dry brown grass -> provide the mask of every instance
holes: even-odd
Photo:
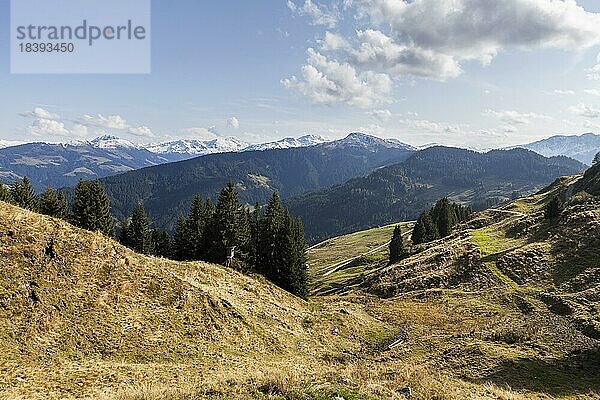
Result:
[[[119,399],[123,400],[254,399],[365,399],[402,399],[401,388],[412,387],[414,399],[499,399],[598,398],[599,380],[578,367],[592,365],[594,342],[580,334],[561,317],[547,314],[537,302],[533,313],[525,316],[510,293],[448,289],[419,289],[405,296],[384,300],[363,293],[299,300],[258,277],[246,276],[219,266],[202,263],[180,263],[138,255],[103,237],[42,216],[0,203],[0,399]],[[52,238],[57,256],[52,259],[43,252]],[[502,339],[521,332],[524,339],[511,344]],[[391,351],[386,347],[400,337],[405,340]],[[551,330],[531,331],[532,326],[555,327]],[[538,382],[521,379],[528,376],[539,376]],[[576,347],[586,357],[571,355]]]

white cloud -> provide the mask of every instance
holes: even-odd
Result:
[[[210,140],[214,139],[218,137],[218,135],[214,126],[207,128],[202,127],[198,127],[188,128],[183,130],[183,134],[188,138],[200,140]]]
[[[329,51],[327,52],[342,50],[347,50],[352,48],[350,44],[341,34],[334,33],[327,31],[325,35],[324,39],[320,40],[319,43],[322,51]]]
[[[484,114],[495,118],[503,122],[513,125],[522,125],[531,123],[534,119],[550,120],[551,117],[544,115],[533,113],[523,113],[515,111],[498,111],[489,109],[484,112]]]
[[[409,75],[438,79],[442,80],[460,75],[461,69],[458,63],[449,55],[437,54],[429,49],[415,47],[411,45],[399,44],[391,37],[378,30],[367,29],[356,33],[359,44],[357,48],[349,51],[349,56],[358,64],[371,68],[384,70],[396,76]]]
[[[87,136],[88,134],[88,127],[85,126],[80,124],[76,124],[72,127],[71,132],[74,136],[83,137]]]
[[[584,93],[588,95],[595,96],[599,96],[600,98],[600,90],[594,89],[586,89],[588,90],[584,90]]]
[[[302,67],[303,80],[299,80],[295,76],[281,81],[285,87],[295,89],[315,103],[324,104],[344,103],[351,106],[368,107],[381,102],[385,102],[392,89],[392,80],[388,75],[369,71],[359,73],[352,65],[329,59],[310,47],[307,51],[308,55],[307,64]]]
[[[355,0],[358,14],[377,26],[390,27],[393,34],[387,47],[394,45],[407,54],[423,54],[438,65],[444,66],[454,73],[458,72],[463,61],[476,60],[488,65],[498,53],[507,48],[517,48],[527,50],[541,48],[586,48],[600,43],[600,14],[588,12],[573,0],[562,1],[548,0],[415,0],[410,2],[401,0]],[[396,58],[398,70],[420,70],[421,60],[417,57]],[[427,76],[437,79],[453,75],[444,75],[445,69],[424,68],[418,76]]]
[[[600,52],[597,57],[597,64],[591,68],[587,70],[588,73],[587,78],[590,80],[600,80]]]
[[[359,131],[364,133],[379,137],[381,137],[385,135],[385,128],[381,127],[380,125],[374,124],[367,125],[369,126],[359,128]]]
[[[52,113],[40,107],[35,107],[33,111],[26,112],[22,113],[19,114],[24,117],[38,119],[55,120],[59,120],[61,119],[59,115],[57,114]]]
[[[233,116],[229,118],[228,118],[226,122],[228,127],[234,129],[239,129],[240,125],[238,118],[234,116]]]
[[[332,28],[336,26],[339,21],[340,17],[339,11],[334,7],[331,9],[323,5],[316,4],[311,0],[305,0],[303,5],[300,6],[289,0],[287,2],[287,7],[294,13],[301,16],[306,16],[310,18],[312,25],[320,25]]]
[[[28,126],[27,129],[28,133],[34,136],[42,136],[46,135],[55,136],[68,136],[70,132],[65,126],[63,122],[58,121],[51,119],[38,118],[34,121],[32,125]]]
[[[322,55],[309,48],[309,61],[301,68],[304,79],[301,83],[295,78],[283,80],[284,85],[295,88],[317,103],[341,103],[364,106],[364,99],[352,99],[353,93],[341,89],[334,73],[324,70],[323,64],[332,63],[349,71],[362,86],[381,85],[371,90],[375,93],[391,92],[391,78],[418,77],[443,81],[463,74],[463,63],[476,60],[487,66],[500,53],[509,49],[528,50],[554,48],[569,50],[589,48],[600,43],[600,13],[589,12],[572,0],[343,0],[344,11],[353,12],[360,28],[349,36],[327,31],[319,42]],[[302,7],[288,0],[288,7],[295,13],[313,16],[313,25],[323,14],[323,8],[307,0]],[[598,65],[589,71],[589,77],[600,79],[600,58]],[[335,16],[328,24],[321,19],[320,25],[334,26],[340,18]],[[386,78],[366,80],[366,76]],[[334,15],[340,11],[333,7]],[[317,57],[323,57],[324,61],[317,61]],[[360,93],[368,90],[363,87]]]
[[[583,103],[580,103],[579,105],[573,106],[569,108],[569,111],[580,116],[590,118],[596,118],[600,117],[600,108],[595,107],[593,106],[589,106]]]
[[[128,129],[129,127],[125,119],[118,115],[104,116],[100,114],[95,115],[84,115],[79,122],[81,125],[101,128],[123,130]]]
[[[445,134],[455,134],[463,132],[465,126],[437,122],[424,119],[406,119],[398,121],[405,125],[409,128],[416,130],[422,133]]]
[[[155,136],[150,128],[146,126],[141,126],[137,127],[129,127],[127,130],[128,133],[137,136],[149,138],[153,138]]]
[[[387,121],[391,118],[392,114],[391,111],[387,110],[388,109],[384,109],[382,110],[374,110],[368,113],[371,116],[383,122]]]
[[[572,90],[568,90],[556,89],[552,92],[559,95],[574,95],[575,93],[576,92]]]

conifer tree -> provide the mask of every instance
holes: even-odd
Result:
[[[28,178],[24,177],[21,181],[13,184],[10,189],[10,196],[14,204],[20,207],[34,211],[38,210],[37,209],[37,200],[34,191]]]
[[[218,263],[224,263],[228,257],[228,251],[235,247],[235,251],[239,254],[247,247],[249,240],[249,229],[245,211],[240,206],[234,184],[231,180],[226,187],[222,189],[218,197],[217,204],[208,229],[210,243],[207,256],[207,261]]]
[[[544,211],[544,215],[545,219],[552,220],[557,219],[561,214],[564,207],[563,203],[558,196],[553,196],[550,201],[546,205]]]
[[[439,237],[443,238],[449,236],[457,222],[457,218],[454,212],[454,210],[451,204],[447,198],[442,198],[436,203],[430,213],[431,217],[436,225]]]
[[[118,239],[121,244],[127,247],[131,247],[131,244],[129,232],[131,222],[131,218],[127,218],[122,222],[121,231],[120,231]]]
[[[9,203],[12,202],[12,201],[9,188],[7,186],[0,182],[0,201],[9,202]]]
[[[252,212],[249,219],[250,223],[250,263],[255,270],[257,266],[257,253],[259,238],[260,221],[261,217],[260,218],[261,209],[260,204],[256,203]]]
[[[165,230],[161,229],[152,229],[152,243],[153,255],[161,257],[167,258],[171,256],[171,246],[170,239],[168,234]]]
[[[135,251],[142,254],[152,254],[152,234],[149,227],[149,219],[145,210],[142,204],[139,204],[134,210],[127,231],[129,247]]]
[[[595,156],[593,162],[594,166],[595,165],[599,163],[600,163],[600,152],[598,152]]]
[[[425,228],[425,242],[430,242],[436,240],[440,238],[440,236],[437,225],[432,218],[429,213],[425,213],[424,216],[423,221]]]
[[[425,243],[427,234],[424,220],[425,218],[425,214],[421,214],[416,223],[413,229],[413,231],[411,239],[414,245]]]
[[[60,218],[67,220],[68,219],[70,215],[68,202],[64,192],[60,191],[58,195],[58,204],[57,217]]]
[[[400,261],[406,256],[405,251],[401,228],[398,224],[394,229],[393,233],[392,238],[389,245],[389,263],[392,264]]]
[[[188,250],[190,254],[190,259],[199,260],[203,259],[205,256],[207,251],[205,234],[207,229],[207,226],[212,216],[211,203],[204,204],[199,195],[196,195],[193,200],[189,215],[187,219],[187,234]]]
[[[114,219],[110,212],[110,201],[99,181],[86,181],[80,180],[75,189],[75,198],[73,206],[73,220],[74,224],[82,228],[92,231],[99,231],[108,236],[114,236]]]
[[[257,256],[256,269],[268,279],[275,281],[277,278],[277,265],[280,261],[278,259],[279,253],[279,249],[278,245],[280,237],[280,232],[283,221],[283,215],[281,207],[281,202],[278,193],[274,192],[265,210],[263,217],[260,221],[258,235]]]
[[[308,295],[309,280],[308,261],[306,241],[305,241],[303,224],[300,218],[297,218],[293,227],[293,246],[292,251],[295,256],[293,262],[291,270],[292,280],[291,278],[290,292],[302,298],[306,298]]]
[[[53,188],[49,187],[39,196],[38,205],[40,213],[53,217],[66,219],[68,216],[68,208],[64,194],[64,193],[57,194]]]
[[[175,260],[185,261],[192,259],[192,253],[189,248],[188,243],[188,225],[185,216],[180,215],[177,222],[173,238],[172,245],[172,255]]]

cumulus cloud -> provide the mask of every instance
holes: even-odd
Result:
[[[36,107],[31,111],[25,112],[19,114],[24,117],[37,119],[54,120],[59,120],[61,119],[59,115],[54,113],[52,113],[47,110],[40,107]]]
[[[599,96],[600,98],[600,90],[594,89],[587,89],[583,91],[585,92],[584,93],[588,95],[595,96]]]
[[[233,116],[233,117],[228,118],[226,122],[228,127],[234,129],[239,129],[240,125],[239,121],[237,117]]]
[[[394,0],[344,0],[344,9],[354,14],[360,28],[350,35],[344,36],[339,33],[328,31],[319,42],[319,55],[353,71],[354,76],[364,76],[368,73],[377,75],[384,74],[389,79],[416,77],[443,81],[463,74],[463,64],[469,61],[477,61],[486,66],[500,53],[509,49],[528,50],[555,48],[568,50],[589,48],[600,43],[600,13],[588,12],[574,0]],[[305,80],[301,82],[291,79],[282,81],[287,87],[294,87],[316,102],[365,103],[362,101],[353,101],[346,96],[329,95],[332,78],[328,79],[325,73],[314,65],[314,55],[310,56],[302,70]],[[598,64],[587,72],[590,79],[600,79],[600,58]],[[290,1],[287,6],[298,14],[301,8]],[[320,8],[307,0],[301,9]],[[323,85],[322,90],[312,90],[316,84]]]
[[[341,50],[346,50],[351,49],[351,45],[342,35],[328,31],[325,34],[325,38],[319,41],[321,51],[325,51],[329,52]]]
[[[484,64],[490,63],[497,54],[507,48],[517,48],[527,50],[541,48],[586,48],[600,43],[600,14],[588,12],[573,0],[564,1],[544,0],[457,0],[453,1],[441,0],[356,0],[357,13],[376,26],[390,27],[393,33],[387,46],[395,45],[408,54],[424,54],[433,61],[448,68],[455,74],[459,71],[462,61],[477,60]],[[407,57],[397,60],[397,69],[404,70],[419,69],[420,59]],[[420,75],[438,79],[453,75],[444,75],[445,69],[424,71]]]
[[[332,28],[336,26],[340,18],[340,13],[335,7],[331,8],[324,5],[317,4],[310,0],[305,0],[303,5],[297,5],[293,1],[289,0],[287,2],[287,7],[295,14],[309,17],[312,25],[320,25]]]
[[[293,76],[288,79],[283,79],[282,83],[285,87],[295,89],[315,103],[324,104],[344,103],[351,106],[368,107],[386,100],[392,88],[392,80],[388,75],[371,71],[359,72],[349,63],[341,63],[336,60],[330,59],[309,47],[307,63],[302,68],[303,81]]]
[[[121,130],[127,129],[129,127],[125,119],[118,115],[114,115],[104,116],[100,114],[95,115],[84,115],[79,121],[80,124],[85,126],[92,127]]]
[[[219,137],[215,128],[216,127],[212,126],[208,128],[202,127],[198,127],[188,128],[183,130],[183,134],[189,138],[193,139],[202,140],[211,140]]]
[[[31,135],[38,137],[41,136],[67,136],[71,133],[65,126],[58,114],[52,113],[45,109],[40,107],[36,107],[31,111],[20,113],[21,116],[28,118],[32,118],[33,122],[25,128],[25,131]]]
[[[28,133],[34,136],[44,136],[48,135],[53,136],[67,136],[71,133],[67,128],[66,130],[64,123],[53,119],[48,119],[38,118],[31,125],[26,128]]]
[[[513,125],[522,125],[531,123],[533,120],[537,119],[550,120],[551,117],[544,115],[533,113],[523,113],[515,111],[498,111],[489,109],[484,112],[484,114],[495,118],[503,122]]]
[[[387,121],[391,118],[392,114],[391,111],[387,110],[388,109],[384,109],[382,110],[374,110],[368,113],[371,116],[383,122]]]
[[[146,126],[141,126],[137,127],[129,127],[127,130],[128,133],[137,136],[149,138],[153,138],[155,136],[150,128]]]
[[[105,116],[101,114],[94,115],[85,115],[74,122],[79,125],[89,128],[96,128],[122,131],[135,136],[150,138],[156,137],[149,127],[143,125],[139,126],[129,124],[124,118],[119,115],[113,115]]]
[[[590,80],[600,80],[600,52],[597,57],[597,64],[591,68],[587,70],[588,73],[587,78]]]
[[[580,116],[590,118],[596,118],[600,117],[600,108],[592,106],[587,105],[583,103],[578,104],[569,108],[569,111]]]

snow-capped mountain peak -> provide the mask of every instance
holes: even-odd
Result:
[[[189,139],[185,139],[168,142],[151,144],[146,147],[148,151],[158,154],[186,154],[198,156],[201,155],[219,153],[240,151],[247,147],[247,144],[234,138],[224,138],[218,137],[218,138],[206,141]]]
[[[131,148],[138,148],[140,147],[129,141],[115,136],[109,135],[105,135],[96,138],[89,142],[93,147],[101,149],[108,149]]]
[[[328,143],[327,146],[333,148],[359,147],[366,148],[400,148],[410,150],[415,150],[413,147],[400,141],[397,139],[383,139],[370,135],[358,132],[353,132],[344,138]]]
[[[272,142],[256,144],[251,145],[245,148],[244,151],[259,151],[273,149],[283,149],[288,148],[307,147],[316,145],[327,142],[327,140],[321,136],[308,134],[297,138],[293,138],[291,137]]]

